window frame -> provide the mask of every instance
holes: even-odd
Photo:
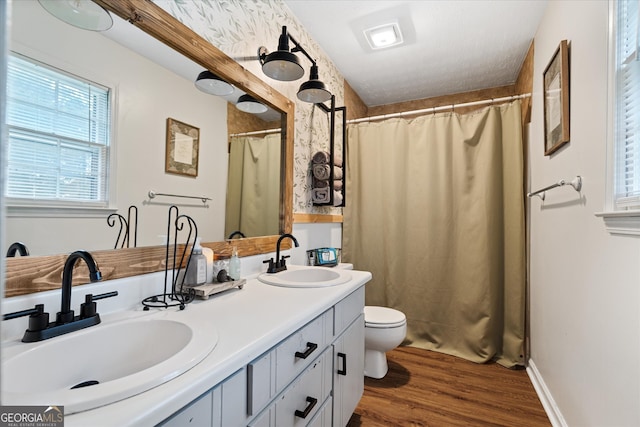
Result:
[[[116,171],[117,167],[117,113],[118,85],[91,69],[66,62],[48,54],[30,48],[19,43],[14,43],[8,53],[8,57],[14,54],[24,57],[28,60],[36,61],[82,80],[107,88],[109,92],[109,99],[110,119],[109,130],[110,134],[107,159],[105,159],[107,169],[105,202],[84,202],[53,200],[34,200],[8,197],[4,197],[7,217],[22,218],[102,218],[117,211],[116,189],[117,181]]]
[[[608,27],[608,45],[607,62],[608,74],[607,91],[608,95],[607,104],[607,166],[606,173],[605,206],[604,211],[595,213],[596,216],[603,219],[606,229],[610,234],[640,236],[640,206],[622,207],[617,205],[616,194],[617,154],[616,150],[618,142],[616,138],[617,130],[617,49],[618,12],[616,0],[609,0]]]

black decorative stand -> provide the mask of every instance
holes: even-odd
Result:
[[[128,215],[126,219],[121,214],[115,213],[112,214],[107,217],[107,222],[110,227],[114,227],[116,222],[116,218],[119,220],[120,228],[114,247],[114,249],[122,248],[137,247],[138,210],[136,206],[132,205],[128,208]],[[135,223],[133,227],[133,246],[130,246],[132,223]],[[132,216],[132,211],[133,213],[133,219]]]
[[[195,292],[192,287],[184,287],[185,274],[182,275],[182,279],[180,282],[180,272],[188,249],[189,253],[185,268],[185,272],[191,260],[193,250],[197,237],[197,226],[192,218],[186,215],[179,215],[178,206],[172,205],[169,209],[167,232],[167,236],[165,264],[164,293],[145,298],[142,302],[145,311],[151,308],[161,308],[178,307],[182,310],[191,302],[195,299]],[[188,234],[178,263],[178,233],[184,229],[188,224]],[[174,230],[173,235],[173,245],[170,239],[172,226]],[[171,248],[173,248],[173,252],[170,263],[170,256]],[[171,270],[171,280],[169,283],[169,270]]]

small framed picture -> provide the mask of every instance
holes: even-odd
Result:
[[[193,177],[197,177],[198,173],[199,141],[199,130],[200,129],[168,117],[166,131],[166,153],[165,172]]]
[[[568,142],[570,138],[569,110],[569,52],[567,40],[563,40],[558,47],[543,74],[544,90],[544,154],[548,156],[557,150],[563,145]]]

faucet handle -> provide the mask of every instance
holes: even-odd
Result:
[[[6,314],[3,316],[3,320],[9,320],[14,319],[20,317],[29,316],[29,325],[28,330],[37,331],[46,329],[49,323],[49,313],[44,312],[44,304],[37,304],[34,308]]]
[[[96,295],[90,294],[85,294],[85,302],[81,304],[80,317],[82,319],[92,317],[97,315],[96,305],[95,301],[98,300],[116,296],[118,295],[118,291],[114,291]]]
[[[286,259],[290,258],[290,255],[283,255],[281,258],[280,263],[280,267],[284,267],[282,268],[286,269]]]
[[[269,258],[268,260],[264,260],[263,263],[266,264],[268,263],[268,266],[267,273],[274,273],[276,269],[275,267],[274,260],[273,258]]]

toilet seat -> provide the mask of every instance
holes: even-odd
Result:
[[[364,311],[365,323],[365,327],[374,328],[393,328],[402,326],[406,324],[406,316],[401,312],[392,308],[376,306],[365,306]]]

